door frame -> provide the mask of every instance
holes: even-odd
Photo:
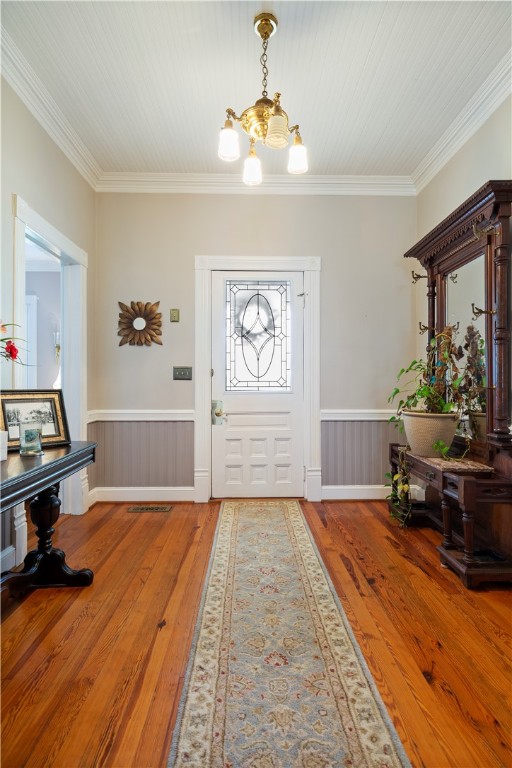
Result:
[[[304,292],[306,297],[304,315],[304,463],[305,467],[304,498],[311,501],[321,501],[321,430],[320,407],[320,279],[321,257],[247,257],[195,256],[195,400],[194,457],[194,502],[205,503],[211,498],[211,277],[212,271],[300,272],[304,273]]]
[[[36,235],[41,244],[61,261],[62,322],[61,333],[62,355],[62,381],[66,391],[66,413],[72,440],[87,440],[87,371],[86,348],[87,282],[88,254],[36,212],[18,194],[13,194],[14,235],[13,294],[13,322],[20,326],[19,335],[25,338],[25,268],[26,264],[25,243],[27,229]],[[64,512],[74,514],[81,514],[88,510],[88,485],[87,470],[83,470],[62,483],[66,499]],[[20,366],[13,366],[13,389],[23,388],[23,373]]]

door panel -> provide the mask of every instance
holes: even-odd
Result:
[[[242,273],[212,272],[212,399],[215,403],[212,428],[212,497],[282,497],[303,495],[303,425],[302,418],[303,396],[303,273]]]

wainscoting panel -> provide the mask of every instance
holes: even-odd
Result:
[[[388,455],[390,442],[399,442],[400,434],[393,425],[384,420],[372,421],[322,421],[322,442],[321,446],[322,456],[322,486],[382,486],[386,481],[384,474],[389,471]]]
[[[172,420],[171,412],[165,415],[152,413],[144,420],[143,413],[129,414],[125,420],[120,412],[95,412],[88,425],[88,439],[97,443],[96,462],[88,468],[90,504],[101,500],[163,501],[174,500],[191,500],[194,496],[194,422],[189,413],[179,414],[177,420]],[[389,443],[399,441],[400,435],[388,421],[391,412],[370,412],[330,411],[322,414],[321,436],[322,466],[321,494],[324,499],[361,499],[384,498],[389,491],[385,487],[385,474],[389,469],[388,461]]]
[[[96,421],[88,424],[88,439],[97,443],[95,463],[88,468],[90,489],[106,487],[113,488],[146,487],[192,487],[194,483],[194,421]]]

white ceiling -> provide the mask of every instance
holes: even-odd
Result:
[[[68,2],[2,0],[2,71],[7,81],[95,189],[181,189],[187,191],[239,191],[242,160],[228,165],[216,157],[218,136],[228,106],[238,114],[261,96],[261,41],[253,31],[253,16],[265,9],[277,14],[279,26],[268,47],[269,95],[279,90],[291,123],[299,123],[303,140],[308,148],[310,171],[306,176],[292,177],[285,173],[286,153],[258,146],[265,179],[260,191],[340,192],[346,189],[362,192],[381,187],[383,191],[415,194],[511,93],[511,2],[484,2],[286,1],[279,2],[135,0]]]

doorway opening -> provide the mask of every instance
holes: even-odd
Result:
[[[49,307],[46,326],[40,326],[38,317],[38,336],[37,349],[41,348],[39,337],[44,330],[47,344],[45,350],[53,359],[53,365],[47,367],[45,374],[51,388],[59,383],[58,375],[60,366],[61,380],[58,388],[62,389],[70,432],[72,440],[86,440],[87,432],[86,321],[87,314],[86,295],[88,258],[86,253],[61,232],[43,218],[18,196],[13,195],[14,217],[14,321],[19,327],[19,335],[26,340],[30,331],[27,326],[26,296],[32,280],[32,272],[26,268],[36,260],[50,264],[59,276],[59,297],[53,311]],[[65,498],[63,513],[80,514],[86,511],[88,496],[87,474],[84,470],[63,482],[63,494]],[[26,389],[26,374],[21,366],[13,366],[13,389]],[[42,388],[43,381],[37,375],[37,388]],[[57,289],[54,280],[53,295]],[[38,370],[41,361],[38,353]]]

